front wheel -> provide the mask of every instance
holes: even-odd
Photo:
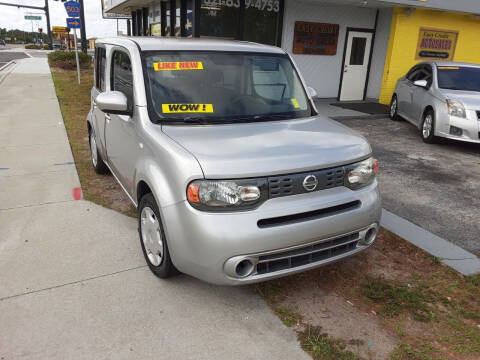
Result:
[[[89,135],[89,139],[91,154],[92,165],[94,169],[94,171],[98,174],[104,174],[108,173],[108,169],[103,160],[98,150],[95,133],[93,128],[92,128]]]
[[[434,134],[435,126],[435,119],[434,112],[431,110],[427,110],[429,111],[426,111],[423,118],[421,130],[421,134],[423,141],[427,143],[431,143],[435,142],[436,138]]]
[[[389,111],[389,115],[390,119],[394,121],[398,121],[399,120],[398,111],[398,100],[397,95],[394,94],[391,101]]]
[[[141,245],[145,259],[151,271],[159,278],[167,278],[177,273],[177,272],[171,260],[167,243],[157,203],[153,195],[149,193],[141,198],[138,210],[138,228]]]

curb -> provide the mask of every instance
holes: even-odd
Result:
[[[386,119],[388,118],[388,114],[372,114],[370,115],[350,116],[338,116],[330,117],[331,119],[336,120],[369,120],[382,119]]]
[[[465,276],[475,275],[480,273],[480,260],[477,256],[458,246],[388,211],[384,209],[382,211],[381,226],[430,254],[438,258],[445,264]]]
[[[0,68],[0,85],[4,80],[11,72],[16,64],[15,60],[12,60]],[[2,72],[5,70],[5,71],[3,74]]]

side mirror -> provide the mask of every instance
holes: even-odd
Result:
[[[106,113],[116,114],[123,115],[130,115],[130,112],[128,108],[128,101],[126,97],[122,92],[116,91],[108,91],[99,94],[95,100],[96,104],[100,110]]]
[[[313,98],[317,96],[317,92],[314,88],[310,87],[307,87],[308,92],[310,96],[311,97]]]
[[[418,80],[414,82],[414,85],[418,87],[427,88],[428,88],[428,84],[427,80]]]

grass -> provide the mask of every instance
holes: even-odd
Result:
[[[81,70],[81,85],[78,84],[76,71],[68,71],[52,68],[52,75],[63,118],[82,188],[83,198],[103,206],[120,212],[129,216],[136,216],[136,210],[122,190],[111,175],[99,175],[95,173],[91,165],[90,152],[86,122],[86,118],[90,108],[90,91],[93,85],[93,70]]]
[[[298,337],[301,345],[304,350],[311,355],[314,360],[356,360],[361,358],[353,352],[346,349],[348,343],[341,339],[332,338],[322,331],[322,328],[318,326],[312,326],[308,325],[304,331],[299,332]],[[350,342],[350,345],[356,345],[358,342]]]
[[[388,317],[396,317],[404,311],[410,312],[416,321],[428,322],[434,320],[435,316],[435,310],[432,304],[437,295],[426,287],[422,286],[416,286],[390,283],[381,278],[377,278],[367,277],[361,289],[363,295],[370,299],[382,304],[382,309],[379,314]]]

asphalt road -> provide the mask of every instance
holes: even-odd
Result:
[[[389,211],[475,254],[480,256],[480,145],[442,140],[432,145],[422,142],[418,129],[405,121],[395,122],[388,119],[363,120],[341,120],[340,122],[356,130],[366,137],[372,146],[374,155],[380,162],[379,182],[382,195],[383,207]]]
[[[13,52],[5,50],[1,50],[3,51],[0,51],[0,67],[1,67],[12,60],[22,59],[27,57],[29,56],[22,52]]]

